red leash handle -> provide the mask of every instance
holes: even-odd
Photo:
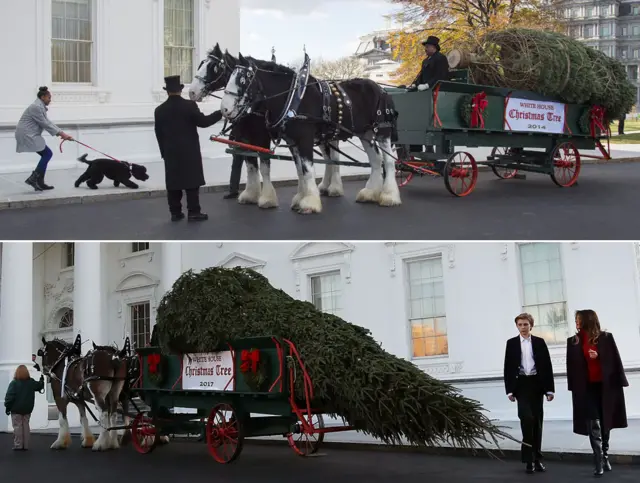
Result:
[[[124,162],[120,160],[115,158],[92,147],[88,145],[74,139],[71,141],[73,141],[92,150],[109,158],[113,160],[122,163]],[[62,140],[59,146],[60,153],[63,153],[62,145],[68,140]]]
[[[269,154],[273,154],[275,151],[266,148],[236,141],[229,140],[224,138],[218,137],[212,135],[210,138],[211,141],[219,142],[221,143],[239,147],[258,152]]]

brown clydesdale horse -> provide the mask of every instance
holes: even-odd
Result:
[[[42,338],[43,347],[37,351],[42,360],[43,372],[49,379],[58,411],[60,427],[58,437],[51,447],[53,449],[66,449],[71,442],[67,412],[68,403],[73,403],[78,409],[83,429],[82,447],[91,447],[95,452],[119,448],[117,433],[109,430],[116,422],[118,401],[125,382],[127,368],[123,361],[124,353],[118,353],[96,346],[83,357],[81,351],[81,336],[77,335],[75,343],[71,344],[59,339],[48,341]],[[101,433],[95,442],[86,417],[87,403],[91,403],[100,409],[100,421]]]

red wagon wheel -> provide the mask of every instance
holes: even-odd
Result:
[[[396,179],[399,187],[403,187],[409,184],[414,177],[414,173],[407,171],[407,169],[401,167],[403,162],[399,161],[396,164]]]
[[[450,156],[445,165],[444,171],[445,185],[449,192],[455,196],[462,197],[469,195],[474,189],[476,185],[478,176],[478,166],[473,156],[466,152],[456,152]]]
[[[213,408],[207,420],[206,429],[206,439],[210,454],[218,463],[225,464],[230,463],[236,459],[240,454],[243,448],[243,436],[239,419],[236,412],[231,405],[225,403],[217,405]]]
[[[552,154],[553,171],[550,175],[553,182],[561,187],[570,187],[576,183],[580,174],[581,166],[580,154],[573,144],[568,142],[557,145]]]
[[[517,169],[512,169],[505,166],[491,164],[490,166],[492,170],[496,176],[502,179],[510,179],[514,178],[517,174]],[[510,148],[494,147],[491,153],[492,158],[493,156],[500,155],[504,156],[510,153]]]
[[[314,434],[305,433],[304,428],[301,422],[296,423],[296,429],[295,433],[289,433],[287,436],[290,447],[300,456],[305,457],[316,453],[319,449],[324,440],[324,433],[312,433]],[[325,426],[322,414],[313,414],[309,422],[314,429],[324,428]]]
[[[159,438],[157,434],[157,429],[152,419],[141,413],[139,413],[134,419],[131,430],[132,436],[132,444],[136,451],[142,454],[147,454],[152,452],[157,446]]]

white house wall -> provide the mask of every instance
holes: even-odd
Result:
[[[72,84],[53,84],[51,80],[51,0],[2,0],[2,15],[0,19],[0,55],[8,73],[0,79],[0,172],[13,172],[33,168],[34,155],[16,155],[14,135],[15,125],[26,106],[34,101],[38,86],[47,85],[54,95],[49,112],[50,119],[77,139],[119,158],[140,161],[159,160],[152,122],[154,108],[166,99],[166,93],[162,90],[164,77],[163,0],[93,0],[94,14],[94,80],[91,86]],[[234,54],[238,53],[240,42],[240,21],[239,0],[195,0],[195,34],[196,42],[195,67],[209,49],[217,42]],[[60,154],[57,148],[58,141],[44,135],[55,154],[50,168],[55,169],[75,166],[75,159],[86,149],[71,144]],[[224,149],[216,147],[207,140],[210,133],[202,133],[203,152],[207,156],[224,156]],[[218,107],[219,101],[214,99],[200,107],[208,114]],[[192,79],[183,79],[187,85]]]
[[[309,275],[339,270],[342,283],[343,310],[337,315],[350,322],[368,328],[385,350],[410,360],[411,344],[406,302],[407,294],[405,267],[407,261],[440,253],[443,264],[449,355],[413,361],[432,376],[450,381],[460,387],[465,394],[480,401],[496,419],[516,420],[515,406],[506,400],[502,380],[505,341],[516,334],[513,317],[523,310],[517,245],[510,243],[465,243],[445,245],[424,243],[181,243],[182,270],[193,269],[197,271],[212,266],[242,266],[254,268],[266,276],[274,286],[299,299],[310,300]],[[592,308],[598,312],[604,327],[615,335],[631,383],[626,392],[629,417],[640,417],[640,354],[636,351],[640,343],[639,274],[640,252],[636,243],[567,243],[560,246],[569,318],[575,309]],[[155,311],[163,295],[163,253],[167,245],[151,242],[148,251],[132,253],[131,243],[112,243],[102,245],[105,294],[102,333],[106,340],[96,342],[121,344],[130,331],[129,304],[149,300],[151,307],[151,323],[155,323]],[[73,299],[73,270],[62,270],[62,244],[35,243],[34,247],[33,352],[38,348],[41,335],[57,309]],[[550,347],[556,373],[557,399],[545,408],[546,418],[567,419],[571,417],[571,403],[563,374],[565,366],[565,345]],[[47,403],[39,396],[34,418],[34,427],[54,427],[58,422],[47,422]],[[77,412],[71,410],[71,424],[77,424]]]

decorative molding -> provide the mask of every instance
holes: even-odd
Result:
[[[557,366],[566,364],[566,354],[564,355],[559,355],[553,356],[552,354],[551,359],[552,365]]]
[[[60,279],[54,284],[46,283],[44,285],[44,291],[45,299],[52,300],[56,302],[63,298],[66,294],[73,293],[74,289],[74,277],[64,277],[66,278]]]
[[[268,262],[239,252],[233,252],[225,257],[225,258],[216,264],[216,266],[221,267],[231,268],[237,266],[245,268],[264,268]],[[232,264],[233,261],[240,261],[245,263]]]
[[[455,268],[455,244],[449,244],[447,247],[448,258],[449,264],[449,268]]]
[[[120,258],[120,265],[122,268],[126,267],[128,261],[136,259],[140,259],[146,257],[148,264],[152,262],[154,257],[155,251],[150,248],[142,251],[128,253]],[[131,250],[131,243],[127,243],[128,249]]]
[[[299,294],[301,290],[301,272],[300,263],[295,261],[294,266],[295,290],[297,294]]]
[[[307,242],[299,244],[289,257],[293,261],[297,261],[314,258],[325,257],[333,255],[349,253],[349,254],[355,250],[355,246],[351,244],[342,242]],[[325,247],[322,251],[315,251],[312,249],[318,246]]]
[[[151,287],[156,288],[160,283],[159,279],[141,271],[133,271],[124,276],[118,283],[115,290],[116,293],[124,292]],[[129,282],[137,278],[140,282],[131,284]]]
[[[578,250],[579,246],[579,243],[577,242],[571,242],[570,245],[571,249],[574,250]]]
[[[397,243],[395,242],[386,242],[385,245],[387,249],[389,260],[389,265],[390,275],[392,278],[396,276],[396,252],[395,248]]]
[[[504,244],[503,244],[501,252],[501,258],[504,262],[505,261],[508,259],[508,249],[509,245],[506,243]]]
[[[205,6],[207,10],[209,10],[211,6],[211,0],[204,0],[204,6]]]
[[[45,333],[55,332],[59,332],[63,333],[68,332],[73,332],[74,328],[72,327],[61,329],[59,328],[58,319],[58,315],[60,311],[64,309],[68,309],[73,310],[74,303],[72,298],[66,297],[58,300],[49,311],[49,312],[44,329]]]
[[[463,372],[464,362],[453,362],[439,363],[429,364],[428,362],[424,363],[421,361],[415,361],[420,368],[429,375],[434,376],[446,374],[457,374]]]

